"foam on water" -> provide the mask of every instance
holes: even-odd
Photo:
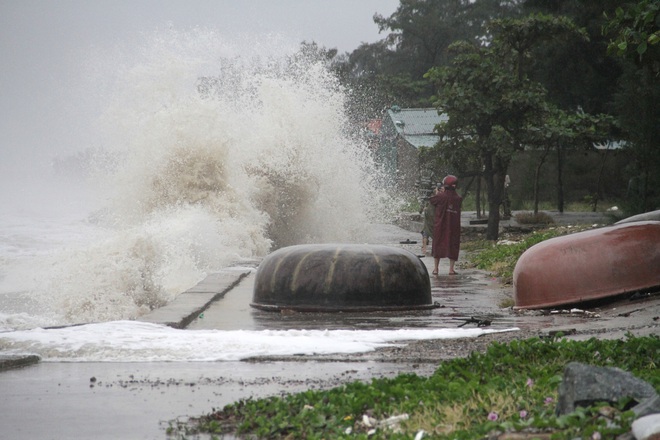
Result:
[[[365,145],[350,134],[351,115],[344,113],[345,93],[323,63],[294,53],[294,48],[278,39],[230,42],[211,30],[198,29],[183,33],[171,29],[146,35],[143,41],[95,53],[80,67],[89,81],[80,84],[85,103],[100,111],[79,132],[94,133],[78,151],[53,162],[69,183],[61,198],[49,197],[59,211],[56,217],[39,212],[37,205],[26,217],[19,211],[3,212],[1,220],[0,329],[17,329],[48,325],[133,319],[169,301],[213,271],[263,256],[275,247],[308,242],[358,242],[368,224],[388,220],[396,201],[379,191],[379,173]],[[66,210],[72,200],[79,200],[83,191],[86,211],[74,202],[75,210]],[[73,136],[84,121],[76,120],[71,126]]]
[[[465,329],[447,329],[351,330],[279,330],[257,331],[179,330],[154,324],[129,321],[119,321],[54,329],[38,329],[0,333],[0,351],[7,354],[37,354],[43,361],[64,362],[141,362],[164,361],[234,361],[262,355],[284,356],[298,354],[307,355],[318,354],[347,354],[373,351],[378,348],[400,344],[404,341],[474,337],[490,333],[515,330],[516,329],[497,330],[477,328]]]

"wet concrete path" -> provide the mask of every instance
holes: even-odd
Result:
[[[239,267],[212,275],[168,305],[143,318],[146,321],[170,325],[178,328],[232,330],[339,329],[454,328],[461,326],[470,327],[485,325],[493,329],[506,329],[514,327],[524,329],[554,328],[559,330],[582,324],[593,324],[593,318],[579,314],[550,314],[543,316],[536,312],[515,313],[511,309],[512,288],[501,284],[487,272],[466,266],[462,254],[457,267],[459,275],[448,275],[448,263],[446,259],[441,260],[439,276],[430,275],[433,302],[437,307],[432,310],[399,312],[339,313],[286,313],[262,311],[251,307],[253,284],[258,261],[251,267]],[[417,234],[391,225],[381,225],[369,242],[407,249],[414,254],[420,255],[421,249]],[[427,255],[421,258],[430,274],[433,269],[433,258]]]
[[[511,327],[512,323],[505,313],[498,313],[496,305],[499,297],[502,301],[507,297],[506,290],[499,287],[496,282],[488,279],[486,274],[474,270],[464,271],[459,276],[431,276],[433,302],[438,306],[432,310],[402,312],[336,313],[321,313],[271,312],[254,309],[250,305],[255,274],[251,273],[244,278],[220,300],[214,302],[185,328],[191,329],[250,330],[279,329],[377,329],[416,328],[439,328],[456,327],[473,317],[491,320],[495,326]]]
[[[628,301],[623,301],[585,312],[578,309],[559,310],[552,312],[524,311],[516,312],[511,309],[513,292],[511,286],[502,285],[487,272],[466,266],[463,251],[457,265],[458,275],[448,276],[448,260],[441,260],[439,276],[430,275],[433,303],[438,306],[432,310],[401,312],[338,313],[283,313],[262,311],[251,307],[253,283],[258,261],[211,275],[167,306],[141,318],[146,321],[170,325],[178,328],[231,330],[348,329],[448,328],[486,326],[492,329],[518,329],[551,332],[581,330],[587,329],[592,332],[607,331],[618,328],[629,328],[631,318],[642,313],[646,315],[660,312],[655,301],[651,307]],[[421,254],[420,234],[392,225],[377,225],[365,242],[403,248],[417,255]],[[433,268],[433,258],[428,255],[421,258],[430,274]],[[577,220],[575,216],[560,217],[559,223]],[[470,217],[465,215],[464,224],[469,224]],[[598,217],[588,218],[595,222]]]
[[[433,302],[437,307],[430,310],[401,312],[283,313],[258,310],[250,306],[257,263],[252,267],[242,267],[212,275],[165,307],[141,319],[188,329],[248,330],[317,329],[386,329],[409,328],[446,328],[477,324],[468,321],[474,318],[488,321],[493,328],[509,328],[517,325],[508,312],[500,310],[500,306],[510,295],[510,289],[502,286],[485,272],[475,269],[458,266],[459,275],[448,275],[448,261],[443,259],[440,266],[440,276],[430,275]],[[418,234],[389,225],[380,225],[369,242],[405,249],[421,257],[421,245],[418,241]],[[433,258],[428,255],[421,258],[430,274],[433,269]]]

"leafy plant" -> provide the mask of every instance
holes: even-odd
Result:
[[[470,260],[477,268],[490,271],[504,283],[511,283],[515,266],[522,253],[530,247],[540,242],[557,236],[562,234],[562,229],[549,229],[530,234],[520,241],[502,241],[497,243],[487,242],[481,242],[481,248],[473,251],[470,256]]]
[[[591,228],[591,226],[584,225],[580,226],[556,227],[535,231],[520,238],[515,238],[512,240],[502,240],[495,243],[489,241],[481,240],[473,241],[462,244],[462,248],[466,251],[470,253],[470,262],[477,268],[491,272],[494,276],[498,277],[502,283],[509,284],[513,281],[513,272],[517,262],[521,255],[529,248],[543,241],[556,237],[585,230]]]
[[[484,354],[474,353],[470,356],[441,363],[433,375],[427,378],[405,373],[393,379],[373,379],[370,383],[354,382],[326,391],[311,391],[279,397],[241,400],[195,420],[194,431],[217,434],[230,432],[257,438],[374,438],[410,438],[423,429],[426,438],[475,439],[496,431],[551,432],[555,439],[572,439],[598,432],[604,438],[611,438],[630,429],[632,415],[624,410],[624,402],[618,408],[609,408],[604,418],[603,403],[589,408],[578,408],[574,413],[564,416],[556,416],[554,409],[563,368],[568,362],[576,361],[603,366],[615,366],[628,371],[653,385],[656,389],[660,388],[660,371],[656,362],[660,357],[660,340],[657,336],[635,337],[628,335],[626,340],[598,340],[576,341],[536,338],[511,342],[507,344],[493,343]],[[384,420],[401,413],[410,416],[394,429],[381,426],[365,427],[362,421],[366,415],[376,420]]]

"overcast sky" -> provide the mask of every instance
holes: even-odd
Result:
[[[374,42],[384,38],[373,21],[374,13],[390,16],[398,6],[399,0],[0,0],[0,119],[0,153],[4,158],[31,143],[44,142],[48,125],[46,107],[58,106],[67,97],[57,93],[57,84],[64,82],[79,61],[81,65],[86,61],[79,58],[90,48],[111,50],[114,44],[128,40],[141,33],[148,33],[157,29],[168,28],[184,31],[198,27],[212,29],[223,35],[273,35],[294,42],[313,41],[326,48],[336,48],[341,52],[351,52],[363,42]]]

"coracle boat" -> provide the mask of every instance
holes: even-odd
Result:
[[[310,244],[281,248],[264,258],[256,272],[251,307],[267,311],[326,312],[356,312],[422,310],[433,308],[430,280],[426,267],[417,256],[403,249],[377,245],[339,244]]]
[[[660,221],[641,221],[624,223],[550,239],[533,246],[523,253],[516,265],[513,275],[515,309],[540,309],[582,303],[650,289],[660,286]]]

